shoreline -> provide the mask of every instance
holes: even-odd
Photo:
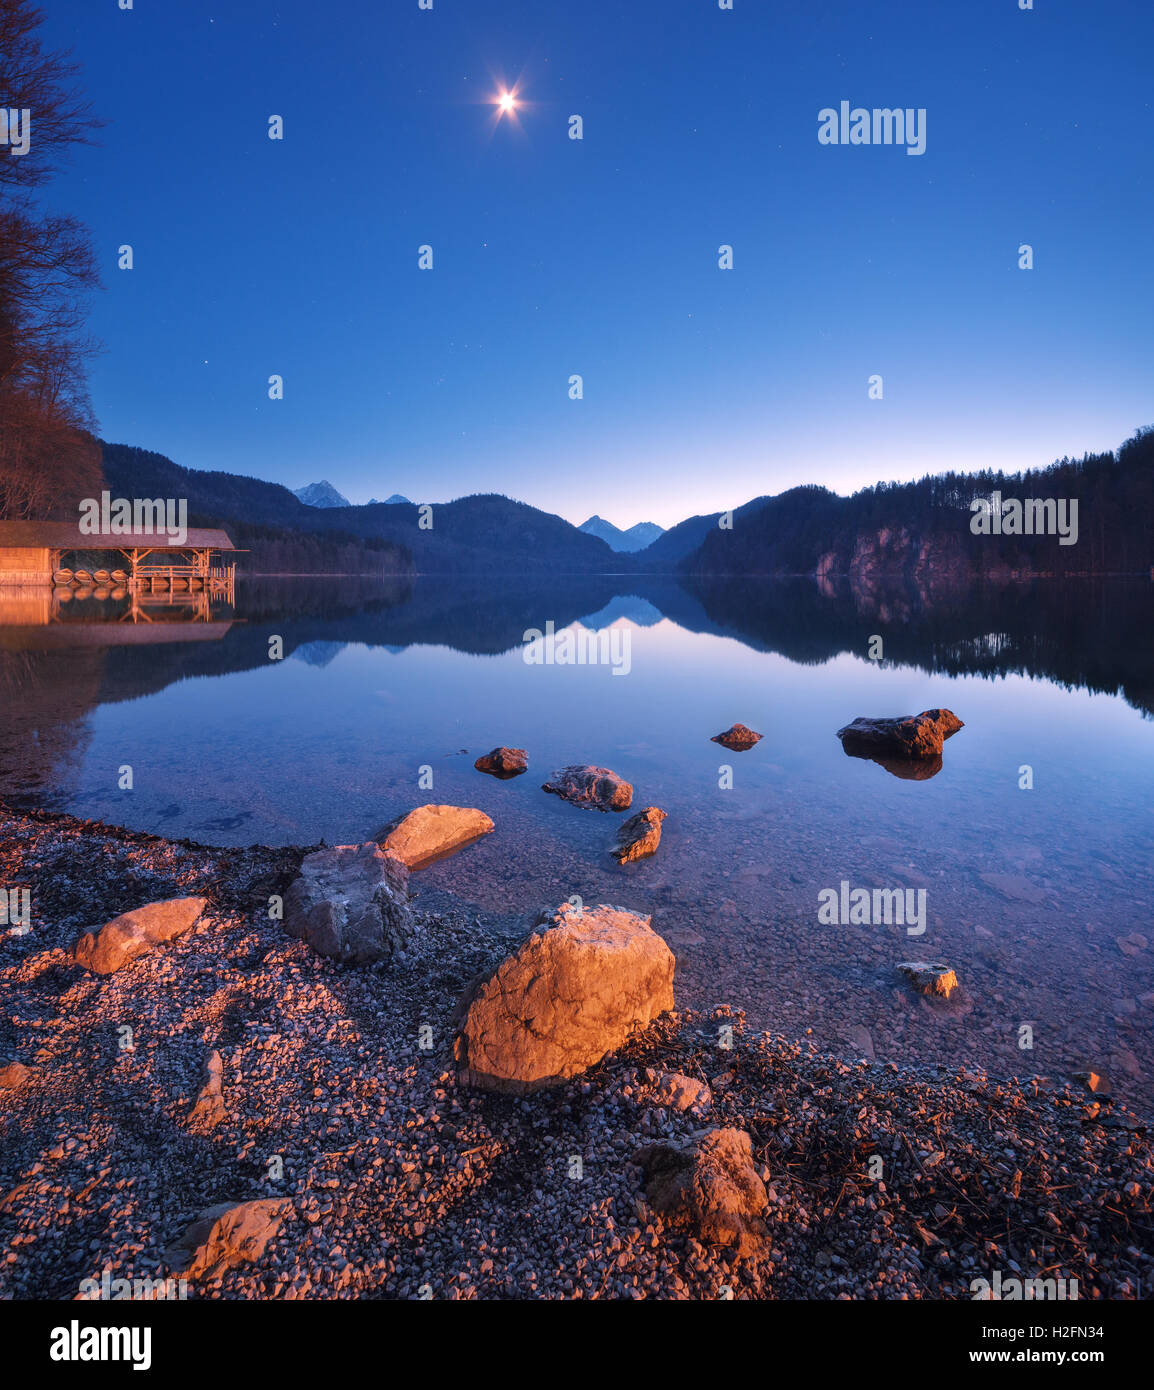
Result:
[[[1154,1279],[1154,1156],[1145,1121],[1122,1104],[1061,1079],[995,1079],[976,1069],[844,1060],[806,1042],[749,1030],[737,1009],[666,1013],[589,1071],[560,1086],[519,1097],[467,1090],[454,1079],[452,1011],[475,973],[495,967],[520,938],[509,920],[498,924],[412,878],[418,932],[403,956],[387,965],[343,966],[318,956],[267,916],[268,895],[283,893],[308,847],[221,849],[0,803],[0,885],[32,888],[32,932],[5,940],[0,1068],[15,1061],[30,1069],[16,1089],[0,1090],[0,1298],[77,1298],[82,1281],[170,1275],[172,1246],[205,1207],[260,1200],[283,1203],[284,1220],[258,1259],[188,1283],[190,1298],[724,1298],[972,1298],[974,1281],[1028,1277],[1077,1279],[1080,1299],[1137,1297]],[[679,1144],[717,1126],[745,1131],[767,1195],[764,1237],[742,1255],[654,1212],[635,1154],[653,1144]],[[84,930],[145,902],[197,893],[210,900],[196,929],[108,976],[93,976],[68,952]],[[708,1086],[708,1108],[678,1110],[659,1079],[673,1073]],[[208,1117],[197,1102],[211,1054],[219,1053],[219,1105]],[[721,1027],[733,1029],[733,1048],[718,1045]]]

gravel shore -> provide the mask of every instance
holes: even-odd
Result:
[[[978,1070],[832,1058],[806,1042],[753,1032],[731,1008],[668,1014],[580,1079],[521,1099],[460,1089],[452,1071],[452,1011],[471,977],[501,960],[520,935],[515,918],[484,920],[413,879],[419,931],[404,956],[386,966],[340,967],[290,938],[268,914],[268,897],[285,892],[306,849],[212,849],[53,815],[0,810],[0,885],[31,888],[31,932],[3,938],[0,1061],[29,1068],[0,1093],[0,1298],[77,1298],[83,1279],[155,1277],[172,1271],[166,1252],[206,1207],[261,1198],[287,1199],[287,1217],[259,1259],[188,1285],[193,1298],[970,1298],[973,1280],[1014,1276],[1077,1279],[1079,1298],[1136,1298],[1154,1289],[1154,1163],[1145,1119],[1067,1077],[995,1079]],[[649,1209],[636,1151],[657,1141],[680,1142],[712,1125],[747,1130],[768,1196],[766,1240],[745,1258],[669,1226]],[[179,895],[206,895],[210,907],[193,932],[104,978],[86,972],[68,954],[82,931],[132,907]],[[708,1083],[711,1102],[685,1112],[661,1103],[658,1077],[668,1072]],[[212,1052],[220,1052],[220,1110],[192,1114]]]

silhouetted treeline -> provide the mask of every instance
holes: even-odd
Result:
[[[281,527],[258,525],[219,518],[196,517],[190,524],[201,526],[224,526],[236,547],[250,553],[238,557],[237,564],[245,571],[269,575],[316,574],[390,576],[404,576],[412,573],[412,558],[405,549],[383,539],[359,537],[344,531],[330,530],[308,533]]]
[[[679,562],[682,571],[699,574],[865,574],[965,580],[1021,574],[1079,575],[1148,573],[1154,562],[1154,429],[1141,429],[1116,452],[1062,459],[1047,468],[1011,474],[993,470],[929,475],[910,483],[879,483],[845,499],[819,486],[800,487],[771,498],[759,498],[734,511],[731,530],[711,525],[702,543]],[[1005,499],[1051,499],[1078,503],[1076,542],[1064,546],[1057,535],[973,534],[973,502],[997,492]],[[669,532],[664,545],[676,545],[675,532]]]
[[[412,559],[406,549],[378,536],[366,536],[335,523],[332,512],[308,508],[282,485],[218,471],[203,472],[182,467],[159,453],[131,446],[103,444],[104,487],[114,496],[187,499],[190,525],[225,529],[237,548],[249,552],[237,559],[241,572],[275,574],[339,573],[392,576],[412,573]]]
[[[269,526],[306,527],[314,517],[323,526],[322,514],[300,502],[286,486],[221,471],[202,471],[183,467],[160,453],[135,446],[102,443],[105,486],[114,496],[187,499],[189,512],[233,523],[242,521]]]

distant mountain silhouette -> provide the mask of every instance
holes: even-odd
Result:
[[[624,531],[597,515],[593,515],[577,529],[603,539],[615,552],[630,553],[642,550],[663,534],[664,529],[654,523],[644,522],[638,523]]]
[[[383,505],[413,505],[408,498],[400,494],[393,494],[384,501]],[[380,499],[370,498],[368,505],[381,505]]]
[[[426,514],[412,502],[318,507],[306,505],[286,487],[252,478],[184,468],[162,455],[130,446],[103,444],[105,485],[114,496],[188,499],[189,524],[224,526],[237,546],[252,551],[238,563],[253,573],[340,572],[451,574],[588,574],[620,571],[624,562],[602,540],[582,532],[560,517],[498,495],[482,494],[432,506]]]
[[[344,507],[352,504],[326,479],[294,490],[294,495],[306,505],[318,508]]]
[[[115,497],[188,498],[189,525],[224,525],[237,545],[251,551],[246,568],[255,573],[312,572],[469,575],[685,574],[703,576],[814,576],[824,585],[844,575],[863,590],[881,582],[907,581],[931,588],[1033,575],[1148,574],[1154,570],[1154,428],[1139,431],[1115,452],[1059,461],[1047,468],[1011,475],[990,470],[932,475],[910,483],[880,483],[846,498],[815,484],[756,499],[728,512],[688,518],[637,550],[613,550],[614,545],[651,525],[644,522],[624,533],[594,515],[579,529],[557,516],[499,495],[480,494],[421,508],[395,494],[385,503],[311,506],[280,485],[220,472],[200,472],[180,467],[162,455],[123,445],[103,445],[106,485]],[[972,505],[996,493],[1009,500],[1047,500],[1052,508],[1078,505],[1078,537],[1066,546],[1056,534],[1025,535],[1001,533],[974,534]]]

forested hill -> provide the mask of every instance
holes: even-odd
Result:
[[[683,557],[661,557],[656,552],[675,543],[680,528],[673,528],[638,559],[669,560],[683,572],[706,575],[839,574],[949,575],[960,579],[1011,574],[1142,574],[1154,567],[1154,429],[1140,430],[1114,453],[1065,458],[1046,468],[1011,475],[992,470],[927,476],[915,482],[878,484],[846,498],[816,486],[799,487],[777,496],[756,499],[733,512],[731,529],[722,528],[715,517],[699,545]],[[1078,501],[1076,541],[1060,545],[1058,535],[974,534],[972,502],[998,492],[1003,500],[1048,499],[1067,503],[1066,516],[1072,518],[1071,502]]]
[[[449,574],[543,573],[608,573],[621,569],[623,561],[603,541],[580,531],[562,518],[498,495],[477,495],[434,506],[424,513],[413,503],[385,503],[320,509],[303,504],[287,487],[252,478],[183,468],[160,454],[124,445],[104,444],[105,487],[115,496],[188,498],[189,524],[224,526],[236,544],[253,550],[246,567],[257,572],[288,572],[294,550],[307,560],[301,570],[329,569],[329,564],[310,562],[332,551],[334,569],[348,570],[353,547],[363,555],[365,570]]]
[[[370,538],[353,532],[332,520],[333,513],[308,507],[281,485],[218,471],[202,472],[182,467],[161,454],[131,446],[104,443],[102,447],[104,486],[114,497],[187,499],[189,526],[223,527],[237,548],[248,552],[239,563],[249,573],[344,573],[403,576],[413,572],[412,555],[403,547],[383,538]]]

